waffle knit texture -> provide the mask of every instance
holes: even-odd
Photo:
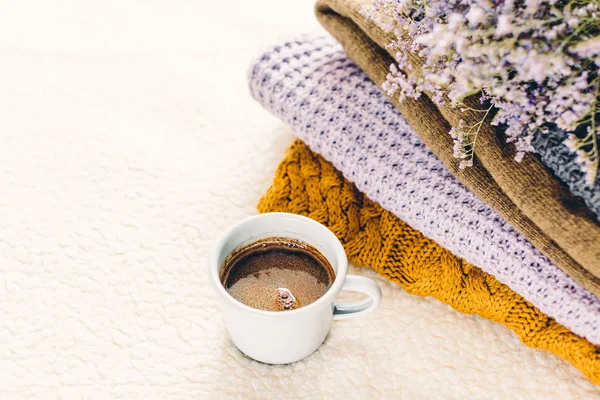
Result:
[[[499,215],[458,181],[431,152],[380,90],[344,53],[340,46],[329,38],[304,38],[288,41],[263,53],[251,67],[249,74],[251,92],[257,101],[292,127],[297,135],[312,149],[326,158],[365,194],[417,230],[463,259],[492,275],[572,331],[600,345],[600,300],[578,284],[537,250]]]
[[[569,361],[594,383],[600,384],[600,348],[573,333],[544,314],[530,303],[490,275],[454,255],[366,197],[325,159],[315,154],[298,139],[287,151],[278,168],[272,185],[257,205],[260,212],[287,212],[299,214],[312,218],[330,228],[341,241],[352,263],[373,268],[376,272],[399,285],[412,294],[423,296],[432,296],[461,312],[480,316],[502,324],[516,333],[525,344],[532,347],[547,350]]]
[[[391,100],[430,149],[460,181],[495,210],[557,265],[588,289],[600,295],[600,226],[591,212],[582,201],[571,194],[534,155],[527,153],[520,164],[514,160],[514,147],[506,144],[505,137],[487,122],[482,124],[478,135],[473,168],[459,169],[453,154],[452,141],[448,131],[462,120],[469,126],[479,121],[481,117],[478,112],[451,107],[449,100],[445,106],[436,107],[425,94],[417,100],[411,99],[399,104],[397,96],[392,96]],[[378,85],[385,81],[390,66],[395,61],[384,47],[394,38],[361,15],[361,7],[372,0],[317,0],[317,17],[324,27],[341,43],[348,54],[367,74]],[[412,67],[411,73],[419,74],[422,61],[417,54],[409,54],[408,59]],[[468,107],[477,109],[483,107],[475,97],[469,97],[463,101]]]
[[[576,154],[569,150],[563,143],[567,138],[567,131],[556,128],[547,133],[536,135],[532,143],[544,164],[551,169],[554,173],[562,182],[566,183],[572,193],[582,198],[586,204],[595,215],[596,219],[600,221],[600,173],[596,178],[595,182],[591,185],[586,183],[585,179],[585,175],[576,161]]]

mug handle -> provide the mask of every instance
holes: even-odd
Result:
[[[333,313],[333,319],[347,319],[365,315],[375,310],[380,304],[382,295],[379,286],[372,280],[363,276],[353,275],[347,275],[345,282],[342,288],[344,290],[366,293],[370,297],[362,301],[345,304],[334,304]]]

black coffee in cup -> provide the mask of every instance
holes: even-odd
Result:
[[[313,302],[325,294],[335,279],[335,274],[328,260],[315,248],[298,240],[282,238],[267,238],[235,250],[225,261],[220,276],[221,282],[230,295],[240,302],[254,308],[271,311],[281,311],[297,309]]]

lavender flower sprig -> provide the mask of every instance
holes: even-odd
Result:
[[[483,104],[489,104],[481,112],[482,120],[469,126],[463,121],[450,132],[454,141],[454,155],[460,159],[462,168],[472,165],[477,135],[484,120],[493,114],[492,124],[504,126],[508,142],[514,142],[517,151],[516,160],[520,161],[525,153],[535,151],[531,143],[536,132],[543,134],[555,125],[570,133],[564,144],[575,153],[588,182],[593,183],[599,170],[598,139],[600,135],[599,75],[600,57],[600,0],[374,0],[372,6],[363,9],[364,14],[386,30],[394,33],[395,39],[387,48],[395,52],[396,65],[392,65],[383,88],[391,95],[399,95],[400,102],[408,97],[417,98],[425,92],[439,105],[449,102],[456,107],[467,107],[463,102],[468,96],[477,95]],[[418,72],[409,62],[409,53],[417,53],[424,61]]]

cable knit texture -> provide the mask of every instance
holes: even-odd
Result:
[[[600,348],[571,332],[541,312],[530,303],[490,275],[457,257],[369,199],[334,169],[333,165],[311,151],[308,147],[298,140],[287,151],[277,170],[274,182],[258,205],[259,212],[289,212],[307,216],[329,227],[341,241],[352,263],[367,266],[401,286],[412,294],[423,296],[432,296],[463,313],[476,314],[504,325],[516,333],[523,342],[532,347],[550,351],[569,361],[595,383],[600,383]]]
[[[286,42],[267,51],[256,60],[249,72],[251,93],[262,105],[293,127],[297,135],[315,151],[325,157],[365,194],[414,228],[468,262],[483,269],[572,331],[596,344],[600,344],[600,300],[583,288],[547,259],[495,212],[461,184],[426,147],[395,108],[359,68],[347,58],[339,45],[329,38],[302,38]]]
[[[595,213],[596,219],[600,220],[600,173],[596,178],[595,182],[591,185],[587,184],[585,180],[585,175],[576,161],[576,154],[569,150],[563,143],[567,137],[567,133],[563,130],[556,128],[544,134],[540,134],[536,135],[532,143],[544,164],[550,168],[559,179],[566,183],[572,193],[582,198],[590,209]]]

